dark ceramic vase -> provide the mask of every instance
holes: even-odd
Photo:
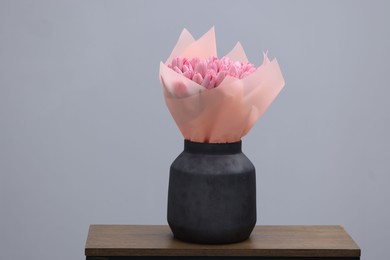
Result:
[[[239,242],[248,239],[256,223],[256,191],[255,168],[248,158],[241,151],[241,141],[232,143],[219,144],[203,143],[198,143],[185,140],[184,145],[184,150],[171,165],[170,172],[168,196],[168,223],[174,235],[178,239],[189,242],[211,244],[221,244]]]

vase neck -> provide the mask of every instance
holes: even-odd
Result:
[[[241,153],[242,142],[241,140],[236,142],[230,143],[209,143],[193,142],[188,140],[184,140],[184,151],[190,153],[214,154],[234,154]]]

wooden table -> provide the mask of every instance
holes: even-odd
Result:
[[[360,260],[360,249],[344,229],[340,226],[256,226],[249,239],[240,243],[221,245],[205,245],[182,242],[174,238],[168,226],[158,225],[154,226],[138,225],[90,225],[85,248],[86,260],[123,260],[127,259],[138,260],[160,259],[195,260],[202,258],[206,258],[210,260],[218,260],[228,258],[232,260],[282,260],[314,259],[319,260]]]

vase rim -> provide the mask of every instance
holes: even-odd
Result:
[[[195,142],[188,140],[184,140],[184,151],[187,152],[192,153],[213,154],[235,154],[240,153],[242,152],[241,147],[242,149],[242,141],[240,140],[236,142],[224,143],[213,143],[199,142]]]

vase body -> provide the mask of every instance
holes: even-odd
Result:
[[[198,143],[185,140],[184,145],[184,150],[171,165],[170,171],[168,195],[168,223],[175,237],[188,242],[214,244],[234,243],[246,240],[250,235],[256,223],[256,191],[255,168],[248,158],[241,151],[241,141],[233,143],[220,144]]]

